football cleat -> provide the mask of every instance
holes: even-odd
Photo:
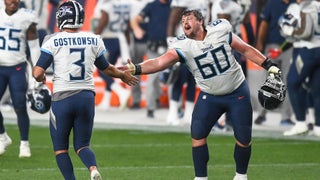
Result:
[[[11,139],[7,134],[6,132],[2,134],[0,134],[0,155],[4,154],[7,147],[12,144],[12,140]]]
[[[303,134],[308,132],[309,129],[308,128],[307,123],[303,122],[301,122],[297,121],[295,125],[289,130],[284,132],[284,136],[291,136]]]
[[[26,158],[31,157],[31,153],[30,146],[28,142],[21,142],[20,146],[19,157],[20,158]]]
[[[96,170],[92,170],[91,173],[91,180],[102,180],[101,174]]]

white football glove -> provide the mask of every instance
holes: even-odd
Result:
[[[128,63],[126,65],[128,69],[129,71],[130,69],[131,74],[134,75],[135,75],[136,71],[136,67],[131,61],[129,62],[128,60]]]
[[[272,66],[267,70],[269,74],[281,74],[281,70],[276,66]]]

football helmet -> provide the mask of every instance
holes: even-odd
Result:
[[[51,106],[51,92],[48,87],[44,84],[42,84],[40,85],[27,94],[27,98],[30,104],[31,109],[41,114],[48,112]]]
[[[58,28],[61,30],[64,28],[73,28],[75,29],[80,28],[83,26],[84,20],[84,10],[81,4],[76,1],[73,0],[69,0],[61,4],[58,9],[56,13],[56,20]]]
[[[275,74],[269,74],[269,75],[264,83],[261,87],[258,92],[258,98],[260,103],[265,109],[272,110],[280,106],[285,99],[287,89],[280,76],[281,75]]]

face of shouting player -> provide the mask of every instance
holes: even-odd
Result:
[[[200,40],[199,38],[202,36],[199,36],[203,33],[202,24],[203,22],[198,20],[194,15],[193,13],[188,13],[190,14],[183,15],[181,20],[182,22],[182,27],[184,32],[187,37],[191,39]]]
[[[13,14],[19,9],[20,1],[21,0],[6,0],[4,1],[5,3],[5,10],[8,15],[12,15]]]

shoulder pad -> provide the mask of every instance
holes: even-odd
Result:
[[[184,34],[180,34],[182,35],[178,35],[176,38],[179,40],[183,40],[187,38],[186,37]]]

